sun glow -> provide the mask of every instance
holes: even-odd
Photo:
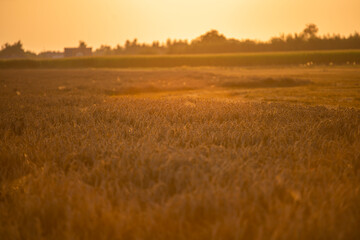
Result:
[[[356,0],[335,1],[313,0],[296,1],[274,0],[261,0],[247,1],[225,0],[221,1],[212,0],[184,1],[166,0],[126,0],[122,1],[106,0],[80,0],[76,1],[66,0],[1,0],[0,5],[0,44],[22,40],[25,48],[37,51],[48,50],[59,50],[66,46],[75,46],[79,40],[83,40],[93,47],[97,47],[102,44],[107,44],[113,46],[124,43],[126,39],[138,38],[140,42],[151,42],[156,39],[165,42],[167,38],[186,39],[192,39],[211,29],[217,29],[228,37],[266,40],[273,36],[283,32],[287,33],[300,32],[306,23],[313,22],[319,26],[321,34],[330,33],[348,34],[360,29],[360,15],[356,12],[360,7],[360,2]],[[326,4],[326,11],[322,10]]]

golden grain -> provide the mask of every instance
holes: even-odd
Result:
[[[172,78],[171,84],[183,90],[183,82],[200,92],[206,87],[207,79],[199,81],[199,75],[212,76],[208,71],[220,78],[239,70],[224,70],[218,75],[219,69],[200,69],[200,74],[193,69],[144,70],[98,70],[94,72],[71,70],[0,72],[0,79],[10,87],[0,89],[0,239],[360,239],[360,112],[356,100],[338,107],[332,100],[333,89],[328,97],[321,87],[329,76],[328,72],[309,70],[306,75],[313,84],[312,88],[301,86],[278,89],[270,88],[248,89],[256,101],[246,101],[241,97],[229,97],[213,92],[215,97],[210,97],[205,93],[199,93],[199,97],[188,97],[184,92],[165,95],[159,94],[170,89],[146,90],[144,94],[123,94],[121,88],[142,87],[155,78]],[[285,102],[287,94],[292,94],[301,103],[305,98],[300,93],[317,98],[309,105]],[[257,97],[276,93],[281,102],[261,101]],[[348,80],[341,83],[350,85],[350,79],[358,77],[359,71],[348,72],[345,68],[343,74]],[[15,97],[11,91],[15,86],[24,94]],[[266,75],[274,78],[275,71],[264,69]],[[353,87],[339,97],[353,95]],[[216,82],[215,91],[225,91]],[[294,76],[298,70],[290,70],[286,74]],[[58,86],[66,86],[67,91],[59,91]],[[334,69],[331,76],[341,76]],[[256,70],[256,74],[261,75],[262,71]],[[89,79],[97,80],[95,85]],[[238,91],[231,88],[226,91]]]

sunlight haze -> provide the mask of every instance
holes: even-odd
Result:
[[[192,39],[211,29],[216,29],[229,38],[267,40],[282,33],[289,33],[300,32],[307,23],[314,23],[318,25],[321,35],[329,33],[339,33],[345,36],[360,30],[360,16],[357,12],[360,8],[360,0],[327,0],[307,0],[299,1],[277,0],[224,0],[220,1],[212,0],[200,0],[196,1],[188,0],[179,1],[173,0],[81,0],[74,1],[66,0],[0,0],[0,44],[11,43],[19,40],[23,42],[25,49],[38,52],[46,50],[60,50],[68,46],[76,46],[79,40],[84,40],[89,46],[96,48],[103,44],[114,46],[118,44],[123,45],[126,40],[137,38],[139,42],[151,43],[154,39],[164,43],[167,38],[176,39]]]

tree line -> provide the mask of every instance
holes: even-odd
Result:
[[[185,40],[174,40],[168,39],[165,44],[155,40],[152,44],[139,43],[137,39],[131,41],[127,40],[123,46],[119,45],[113,48],[107,45],[102,45],[92,53],[96,56],[117,55],[144,54],[177,54],[222,53],[256,52],[277,51],[289,51],[312,50],[360,49],[360,35],[356,32],[346,37],[338,34],[319,36],[318,34],[319,28],[314,24],[308,24],[302,32],[298,33],[285,35],[283,34],[277,37],[273,37],[268,41],[257,41],[248,39],[242,40],[231,38],[227,38],[216,30],[211,30],[191,41]],[[52,51],[43,52],[37,55],[31,52],[24,50],[20,41],[12,45],[7,43],[0,49],[0,57],[5,58],[18,57],[61,57],[61,52],[50,52]],[[79,47],[87,45],[81,41]]]

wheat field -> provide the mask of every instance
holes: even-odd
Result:
[[[357,49],[349,50],[343,49],[341,50],[285,51],[279,52],[258,52],[240,53],[208,54],[181,54],[159,55],[128,55],[106,56],[77,57],[54,59],[48,58],[6,59],[0,59],[0,69],[32,69],[56,68],[63,69],[94,68],[163,68],[189,66],[190,67],[221,66],[225,67],[264,66],[272,66],[305,65],[309,64],[322,65],[360,65],[360,51]]]
[[[0,239],[360,239],[360,68],[355,66],[339,67],[316,67],[258,68],[190,68],[142,69],[0,70]]]

